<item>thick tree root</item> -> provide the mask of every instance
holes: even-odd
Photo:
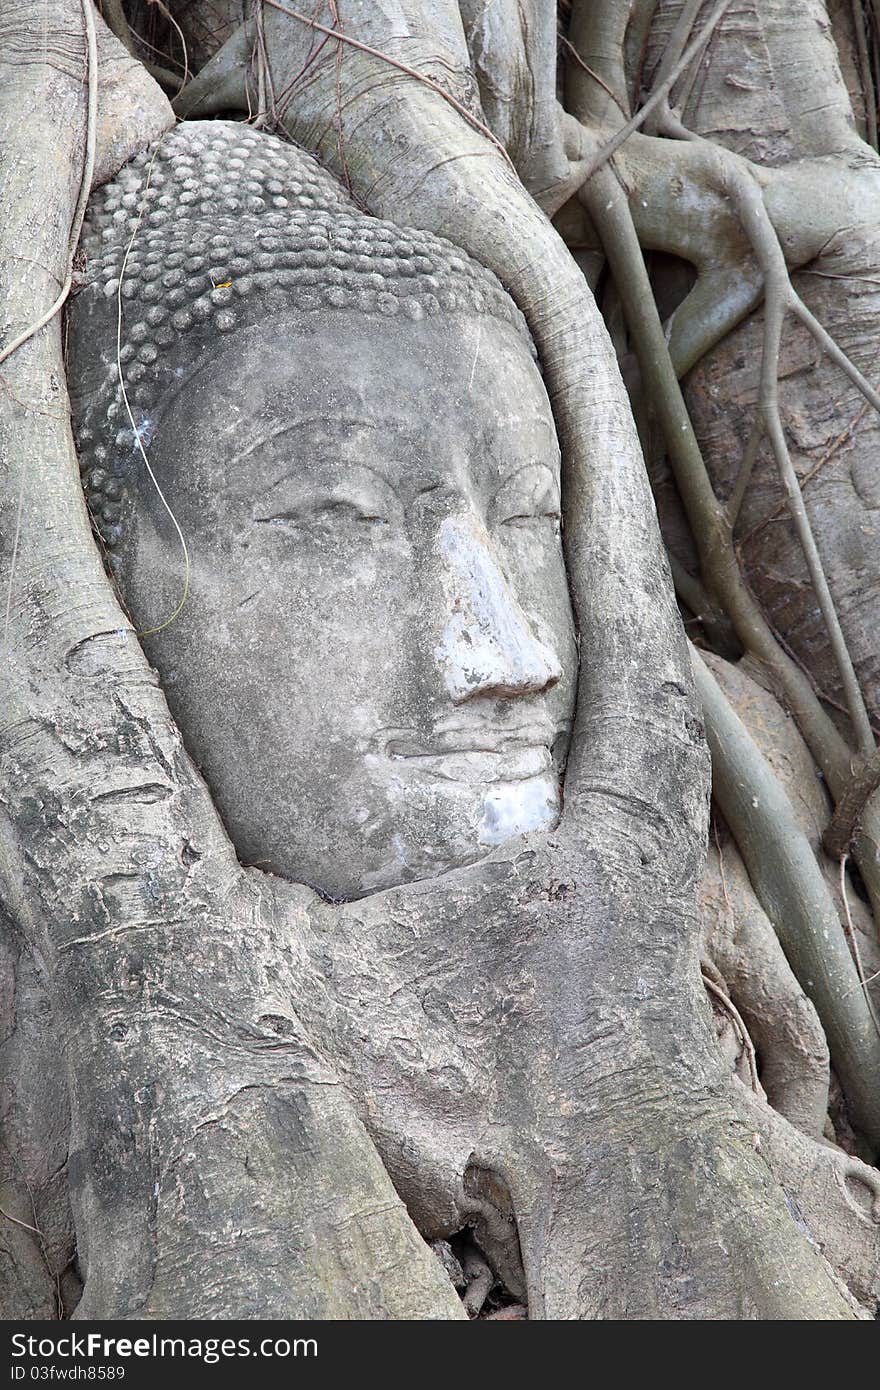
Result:
[[[577,275],[490,145],[399,65],[392,80],[405,83],[404,126],[363,51],[351,55],[355,76],[345,107],[348,169],[376,210],[449,233],[511,280],[540,348],[568,459],[567,544],[573,594],[588,647],[560,830],[524,841],[466,870],[332,909],[301,888],[240,871],[89,547],[69,438],[41,417],[20,423],[9,471],[13,485],[24,468],[40,503],[25,512],[34,578],[12,613],[13,653],[2,710],[13,766],[4,788],[3,869],[18,923],[53,963],[57,1025],[67,1040],[76,1158],[72,1182],[87,1286],[80,1316],[240,1311],[250,1315],[410,1316],[413,1306],[456,1319],[463,1314],[386,1177],[390,1172],[423,1230],[460,1231],[474,1213],[473,1168],[510,1193],[510,1211],[488,1196],[476,1210],[485,1248],[511,1249],[516,1231],[536,1317],[831,1317],[859,1315],[777,1190],[717,1060],[698,976],[699,932],[692,896],[705,829],[705,755],[682,645],[625,406]],[[332,160],[343,139],[335,72],[317,64],[291,130]],[[61,376],[57,333],[29,343],[25,360],[46,381]],[[63,192],[43,170],[57,223],[70,219]],[[52,236],[37,219],[46,265],[52,265]],[[437,59],[431,30],[420,30],[425,61]],[[165,793],[159,802],[138,798],[145,779]],[[377,1270],[405,1270],[387,1291]],[[82,729],[102,732],[83,752]],[[75,131],[77,92],[66,95]]]
[[[873,1318],[880,1301],[880,1210],[876,1199],[880,1177],[876,1170],[832,1146],[811,1140],[739,1084],[736,1099],[744,1121],[753,1130],[755,1151],[764,1159],[773,1177],[783,1188],[792,1219],[826,1260],[842,1284],[860,1304],[860,1317]]]
[[[761,1082],[770,1104],[794,1126],[818,1141],[822,1136],[828,1105],[829,1070],[828,1047],[817,1013],[794,976],[771,925],[755,895],[736,846],[729,842],[721,851],[711,846],[701,886],[701,902],[707,951],[722,974],[758,1052]]]
[[[846,104],[835,91],[827,126],[820,129],[811,110],[804,111],[803,140],[813,157],[771,169],[753,165],[719,141],[695,140],[661,101],[657,128],[680,139],[671,141],[630,134],[615,158],[627,206],[607,169],[587,182],[579,195],[590,217],[579,230],[569,208],[560,220],[580,244],[602,241],[621,292],[646,382],[663,427],[675,475],[699,551],[703,580],[728,609],[741,643],[771,667],[836,798],[845,794],[851,776],[847,749],[797,667],[779,645],[744,585],[729,534],[754,464],[761,432],[769,431],[829,637],[822,641],[834,653],[856,737],[865,753],[873,747],[873,737],[849,648],[851,637],[838,616],[840,591],[833,596],[801,497],[777,400],[777,364],[783,315],[790,309],[876,408],[878,394],[793,291],[786,264],[798,267],[817,255],[850,218],[856,228],[876,221],[877,154],[860,144],[847,121]],[[727,517],[721,516],[675,380],[757,303],[765,285],[768,295],[763,371],[759,397],[760,431],[745,426],[751,437]],[[627,88],[621,60],[627,18],[612,6],[574,4],[570,29],[595,72],[570,64],[566,100],[584,126],[580,140],[568,126],[568,149],[573,168],[589,169],[589,151],[630,129],[602,87],[626,103]],[[641,261],[639,242],[691,259],[699,271],[695,287],[667,324],[667,347]],[[880,909],[879,806],[869,805],[854,850],[876,914]],[[678,56],[697,9],[673,7],[680,21],[671,38],[665,33],[655,76],[655,97],[665,89],[663,79]],[[783,61],[791,110],[804,105],[788,71],[804,61],[803,45],[813,41],[793,32],[799,58]],[[772,28],[777,46],[788,21],[779,15],[757,21]],[[834,85],[833,65],[827,63],[827,81]],[[762,267],[756,278],[753,251]]]
[[[713,766],[713,791],[745,861],[757,896],[774,926],[796,975],[816,1006],[854,1118],[876,1152],[880,1146],[880,1042],[835,905],[810,846],[777,779],[726,700],[704,662],[695,653],[694,666],[705,716]]]
[[[69,1273],[76,1246],[68,1193],[69,1109],[66,1078],[58,1062],[58,1035],[52,1024],[52,1013],[47,974],[0,908],[0,1139],[0,1318],[54,1318],[76,1301],[75,1279]]]

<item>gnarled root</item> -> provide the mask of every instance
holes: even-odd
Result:
[[[761,1083],[771,1106],[802,1132],[818,1140],[822,1135],[828,1104],[829,1070],[828,1046],[816,1010],[795,978],[768,919],[755,896],[744,865],[733,843],[722,849],[711,847],[700,890],[707,953],[720,971],[758,1052]]]
[[[874,1316],[880,1297],[880,1173],[831,1145],[812,1141],[742,1086],[735,1087],[744,1121],[752,1126],[756,1152],[763,1157],[774,1179],[783,1189],[792,1219],[809,1239],[860,1306],[862,1318]]]

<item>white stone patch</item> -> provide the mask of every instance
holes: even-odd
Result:
[[[493,784],[487,791],[483,817],[479,829],[479,843],[486,845],[500,844],[516,836],[530,832],[554,827],[559,817],[559,794],[554,779],[534,777],[523,781]]]
[[[521,694],[539,691],[559,679],[563,671],[555,653],[532,634],[528,620],[493,557],[489,534],[474,515],[465,513],[442,521],[438,543],[443,561],[441,572],[449,616],[435,654],[452,699],[460,702],[484,690],[499,694]]]

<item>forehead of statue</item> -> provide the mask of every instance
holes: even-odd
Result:
[[[162,406],[152,452],[179,459],[183,485],[216,496],[245,497],[297,467],[331,468],[335,459],[362,461],[384,472],[392,485],[416,490],[449,481],[453,472],[460,482],[490,486],[494,478],[533,463],[557,470],[559,454],[550,404],[540,375],[523,340],[513,327],[486,316],[445,315],[415,322],[347,312],[330,311],[280,315],[238,331],[188,373],[179,369],[178,385]]]

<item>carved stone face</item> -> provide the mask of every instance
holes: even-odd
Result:
[[[503,839],[554,824],[573,702],[577,657],[560,537],[559,455],[550,406],[539,372],[515,329],[489,318],[449,316],[414,322],[330,311],[282,315],[231,336],[148,424],[151,463],[187,538],[192,557],[191,595],[181,616],[146,643],[190,751],[203,771],[241,858],[339,897],[353,897],[469,862]],[[142,629],[161,621],[174,609],[183,579],[179,543],[157,498],[145,482],[121,574],[135,623]]]

